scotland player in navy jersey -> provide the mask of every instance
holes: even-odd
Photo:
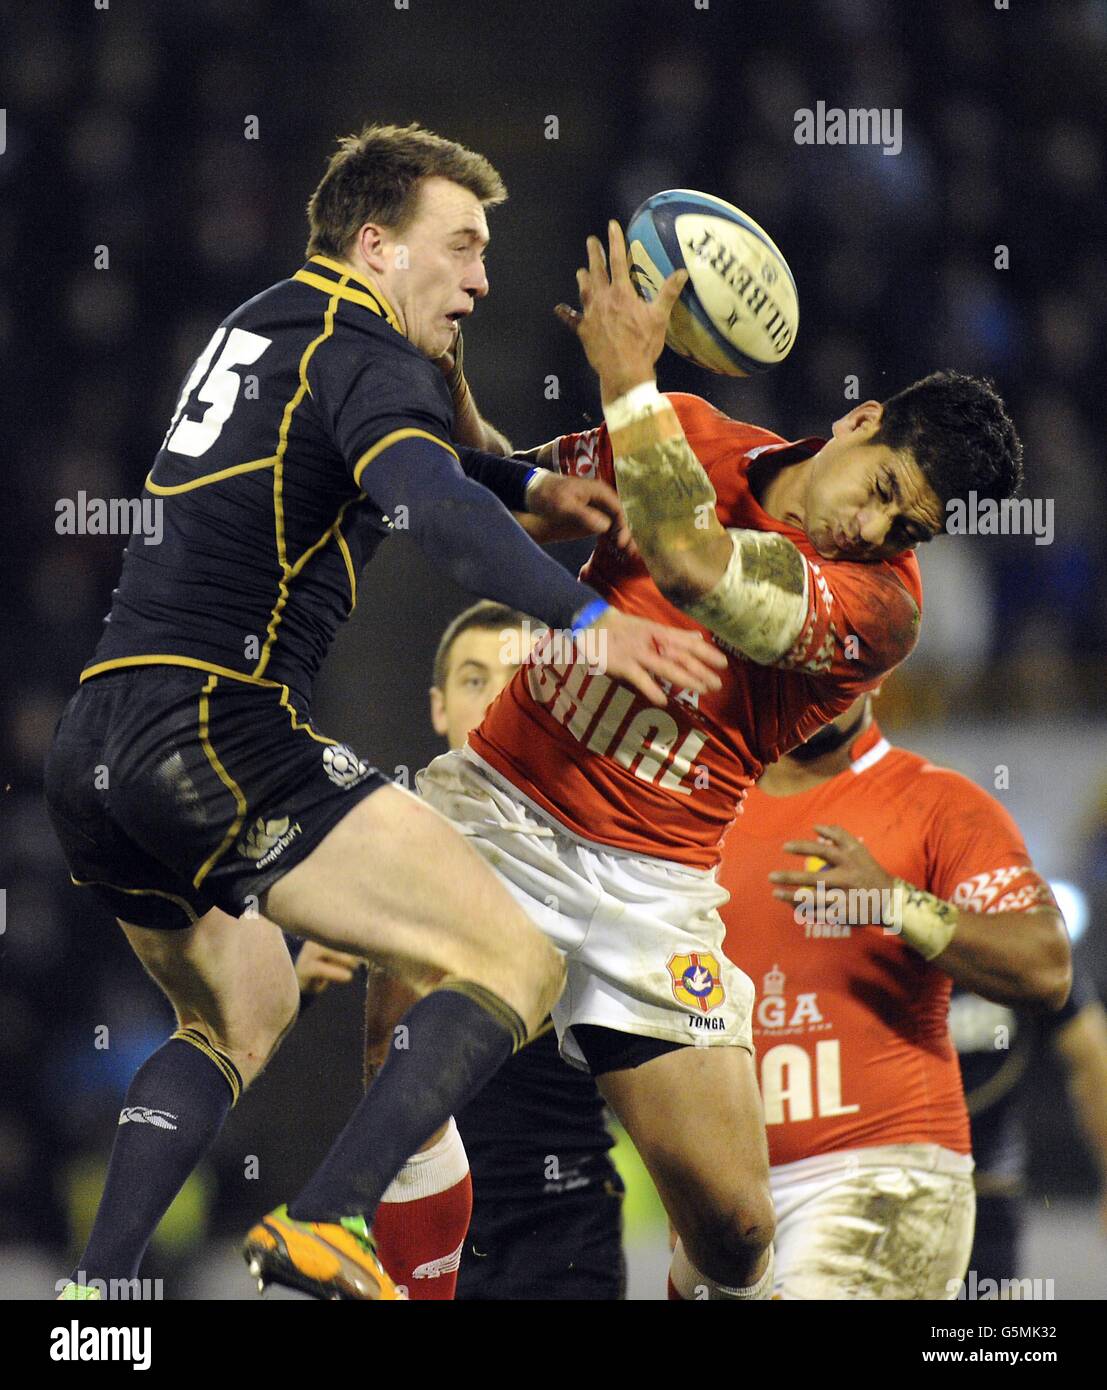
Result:
[[[109,903],[146,969],[174,1003],[180,1028],[138,1071],[128,1092],[96,1221],[78,1270],[63,1298],[134,1276],[156,1222],[293,1021],[299,1004],[295,973],[279,929],[381,961],[411,983],[420,997],[404,1018],[413,1046],[393,1053],[326,1159],[295,1199],[253,1228],[246,1249],[254,1273],[325,1297],[390,1298],[396,1294],[374,1253],[369,1227],[381,1196],[403,1164],[541,1023],[562,987],[562,960],[477,856],[440,817],[310,723],[311,682],[356,594],[357,575],[393,523],[403,525],[428,556],[463,587],[514,605],[559,629],[599,628],[609,671],[663,704],[659,679],[699,690],[718,688],[720,659],[698,635],[620,614],[540,551],[507,509],[593,532],[623,525],[614,493],[599,483],[536,474],[524,464],[463,445],[505,446],[474,409],[459,371],[449,389],[435,362],[455,348],[458,323],[485,293],[486,210],[505,196],[500,178],[484,158],[419,128],[376,127],[343,141],[309,204],[309,263],[234,311],[217,330],[191,372],[145,488],[164,503],[163,544],[131,544],[103,636],[59,725],[45,771],[48,806],[75,880]]]

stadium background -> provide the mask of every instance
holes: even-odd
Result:
[[[785,250],[800,286],[801,330],[788,365],[759,382],[724,383],[665,355],[662,385],[696,390],[731,412],[794,436],[823,432],[846,408],[844,378],[857,375],[862,398],[884,395],[940,364],[995,374],[1026,439],[1028,495],[1054,500],[1055,539],[977,537],[940,542],[923,556],[928,604],[921,648],[881,697],[881,719],[892,736],[991,784],[995,764],[1010,766],[1009,804],[1046,874],[1073,884],[1079,959],[1107,987],[1107,515],[1098,450],[1107,335],[1104,136],[1107,90],[1107,2],[993,5],[990,0],[934,0],[906,7],[874,0],[545,3],[353,0],[162,0],[97,8],[0,7],[6,39],[0,64],[7,147],[0,157],[0,342],[5,356],[0,421],[8,464],[0,533],[4,643],[0,873],[7,909],[0,945],[0,1297],[32,1297],[65,1271],[92,1211],[120,1099],[133,1069],[164,1034],[167,1010],[103,912],[69,886],[40,802],[41,761],[54,723],[98,634],[125,540],[55,534],[58,498],[134,496],[166,426],[184,370],[226,311],[302,263],[304,203],[334,138],[368,119],[417,120],[484,151],[503,172],[512,198],[492,216],[491,295],[466,332],[469,373],[485,412],[522,444],[597,422],[598,398],[578,348],[551,318],[551,304],[571,296],[585,234],[674,184],[713,190],[755,214]],[[145,1272],[167,1277],[166,1293],[247,1295],[232,1252],[245,1223],[288,1193],[326,1145],[358,1092],[359,997],[333,989],[302,1022],[164,1226]],[[388,770],[417,769],[438,751],[425,711],[431,656],[440,627],[467,602],[399,538],[383,549],[317,692],[316,721]],[[1069,1118],[1058,1074],[1039,1058],[1026,1085],[1036,1275],[1057,1278],[1059,1297],[1107,1288],[1104,1241],[1095,1235],[1095,1173]],[[904,149],[796,146],[793,113],[822,99],[830,106],[902,107]],[[645,1192],[629,1211],[635,1291],[648,1289],[664,1236]],[[1010,269],[993,268],[998,244],[1010,247]]]

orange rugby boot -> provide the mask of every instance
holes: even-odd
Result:
[[[338,1223],[304,1222],[291,1219],[284,1204],[263,1218],[247,1235],[242,1252],[260,1293],[271,1283],[301,1290],[323,1300],[398,1301],[404,1297],[382,1266],[364,1217],[346,1217]]]

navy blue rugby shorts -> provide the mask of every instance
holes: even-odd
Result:
[[[62,713],[46,763],[46,802],[75,883],[92,888],[118,918],[138,926],[163,929],[186,928],[215,905],[234,916],[260,909],[260,896],[288,870],[305,858],[356,803],[390,781],[347,746],[318,734],[285,686],[266,687],[186,667],[150,664],[100,674],[83,684]]]

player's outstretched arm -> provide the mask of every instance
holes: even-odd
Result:
[[[610,271],[598,238],[588,240],[589,268],[577,272],[583,313],[559,305],[558,316],[576,331],[600,380],[619,491],[633,539],[658,588],[669,600],[752,660],[768,665],[788,652],[805,623],[808,610],[808,571],[802,555],[787,538],[771,532],[725,530],[715,512],[715,489],[687,440],[675,409],[657,390],[653,368],[662,348],[669,315],[687,275],[681,270],[668,278],[653,303],[640,299],[631,282],[622,231],[614,221],[609,226]]]
[[[403,517],[405,530],[433,563],[470,592],[508,604],[547,623],[552,628],[578,633],[593,625],[604,628],[599,653],[605,672],[634,686],[652,703],[663,705],[667,699],[658,682],[665,681],[704,693],[721,685],[716,672],[724,667],[727,659],[703,640],[701,634],[619,614],[593,589],[575,579],[522,531],[502,504],[489,490],[464,475],[452,450],[423,436],[399,439],[357,471],[356,480],[387,516]]]

